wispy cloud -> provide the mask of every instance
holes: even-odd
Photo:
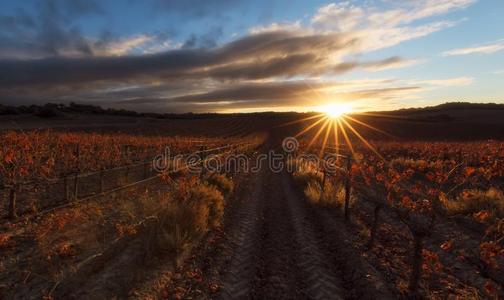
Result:
[[[405,59],[399,56],[395,56],[378,62],[369,62],[363,64],[364,69],[371,71],[381,71],[385,70],[402,68],[420,64],[424,63],[427,60],[421,59]]]
[[[441,79],[418,80],[407,81],[408,84],[412,84],[423,85],[441,87],[463,86],[471,85],[476,80],[472,77],[464,76],[460,77]]]
[[[139,47],[153,40],[153,36],[143,35],[139,35],[105,44],[102,48],[98,48],[94,51],[96,55],[103,56],[121,56],[130,53],[134,49]]]
[[[443,52],[441,55],[445,57],[450,56],[455,56],[475,54],[491,54],[500,51],[504,49],[504,39],[497,41],[493,43],[482,45],[475,45],[470,47],[464,48],[460,48],[447,51]]]

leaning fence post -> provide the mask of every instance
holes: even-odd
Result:
[[[69,193],[68,180],[68,176],[69,175],[65,174],[64,179],[64,191],[65,201],[69,202],[70,198]]]
[[[129,165],[126,166],[125,179],[125,184],[129,183],[128,182],[128,180],[130,169]]]
[[[17,186],[15,185],[13,185],[10,190],[9,197],[9,218],[12,220],[16,219],[18,217],[17,212],[16,204],[17,198]]]
[[[347,161],[347,171],[345,185],[345,197],[344,202],[345,200],[344,207],[344,215],[345,221],[349,221],[349,204],[351,193],[351,169],[352,163],[351,158],[352,157],[348,156]]]
[[[101,193],[103,193],[104,189],[104,181],[103,179],[104,175],[104,171],[102,167],[100,170],[99,176],[100,192]]]
[[[77,200],[78,198],[78,183],[79,173],[77,172],[75,172],[74,179],[74,200]]]

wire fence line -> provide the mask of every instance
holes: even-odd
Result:
[[[81,172],[78,170],[72,170],[66,175],[51,178],[47,178],[43,180],[33,180],[20,182],[15,184],[19,187],[23,185],[36,185],[41,183],[55,183],[69,177],[76,177],[81,178],[98,174],[105,172],[120,170],[151,164],[153,160],[156,156],[161,154],[157,151],[156,155],[145,161],[140,162],[132,164],[127,164],[109,168],[104,168],[99,170],[86,172]],[[248,143],[238,143],[236,144],[232,144],[209,149],[205,149],[192,152],[180,153],[174,155],[184,156],[192,154],[193,155],[198,155],[208,153],[240,146]],[[0,190],[6,189],[10,189],[15,185],[9,184],[2,183],[4,184],[0,184]],[[201,148],[205,146],[200,146]]]
[[[7,200],[0,211],[4,210],[0,218],[7,218],[14,220],[21,216],[31,213],[37,215],[85,201],[150,181],[159,178],[160,173],[154,169],[151,161],[140,164],[131,165],[121,168],[116,168],[83,174],[76,173],[72,176],[66,176],[50,182],[44,181],[44,182],[13,186],[0,192],[0,196]],[[164,174],[170,174],[181,171],[205,162],[209,157],[216,158],[237,151],[242,147],[250,146],[250,143],[239,143],[210,149],[207,149],[178,155],[200,155],[199,160],[190,162],[191,164],[175,170],[164,172]],[[227,149],[231,150],[209,156],[213,153]]]

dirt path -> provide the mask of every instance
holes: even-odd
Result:
[[[346,238],[341,235],[322,234],[322,227],[337,229],[320,215],[310,209],[293,185],[288,173],[275,173],[263,166],[261,173],[254,176],[245,197],[244,201],[234,214],[235,224],[229,224],[229,232],[222,248],[225,250],[217,254],[228,258],[215,260],[221,262],[218,273],[221,289],[217,295],[217,299],[337,299],[360,298],[386,298],[387,292],[376,276],[372,276],[351,249],[337,249],[343,247],[349,247],[349,242],[336,240]]]

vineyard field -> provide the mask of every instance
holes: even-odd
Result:
[[[204,131],[196,124],[193,131],[161,133],[167,128],[160,125],[153,134],[150,125],[138,131],[115,131],[110,128],[45,128],[25,130],[6,130],[0,133],[1,183],[0,253],[0,292],[7,298],[169,298],[238,298],[242,296],[325,299],[338,295],[343,298],[498,298],[503,296],[504,260],[504,144],[500,139],[430,140],[425,138],[407,139],[384,133],[377,139],[367,138],[372,129],[363,125],[364,119],[347,120],[353,127],[310,126],[304,115],[273,114],[258,122],[254,114],[196,121],[208,124]],[[161,161],[170,168],[158,168]]]

